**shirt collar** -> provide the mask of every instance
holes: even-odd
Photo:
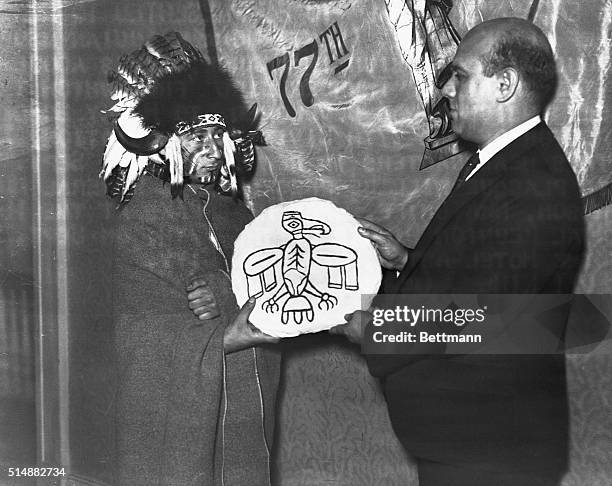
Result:
[[[540,116],[537,115],[515,127],[496,138],[482,149],[478,150],[479,160],[478,164],[465,179],[468,180],[496,154],[512,142],[536,126],[542,121]]]
[[[481,165],[488,161],[496,154],[512,142],[536,126],[542,121],[540,116],[537,115],[497,137],[483,148],[478,151]]]

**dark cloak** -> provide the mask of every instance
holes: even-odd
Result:
[[[145,173],[137,185],[134,198],[117,212],[113,220],[114,251],[112,277],[114,335],[118,380],[116,401],[117,483],[128,485],[220,485],[222,473],[226,484],[267,484],[269,480],[269,457],[274,419],[274,404],[279,373],[280,355],[272,349],[252,348],[223,357],[223,330],[238,312],[225,261],[210,240],[208,218],[227,259],[230,263],[234,240],[252,216],[243,204],[209,190],[196,195],[189,185],[184,189],[184,200],[171,198],[169,185]],[[200,321],[189,311],[186,295],[186,284],[199,277],[206,280],[215,296],[221,316],[212,320]]]

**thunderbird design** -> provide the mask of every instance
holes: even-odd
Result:
[[[286,325],[291,317],[298,326],[305,320],[312,322],[314,318],[313,300],[318,309],[324,311],[332,309],[338,302],[337,297],[327,292],[316,289],[311,280],[311,271],[313,264],[327,268],[327,289],[344,289],[354,291],[358,290],[357,255],[351,248],[337,243],[328,243],[314,244],[308,238],[315,238],[332,233],[330,228],[325,222],[304,218],[299,211],[285,211],[282,216],[282,227],[292,236],[286,244],[276,248],[265,248],[250,254],[244,261],[243,269],[247,278],[248,296],[259,298],[267,292],[275,291],[273,295],[262,303],[262,309],[269,313],[281,312],[281,322]]]

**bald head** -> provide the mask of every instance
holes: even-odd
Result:
[[[521,18],[498,18],[481,23],[472,29],[465,37],[464,41],[474,40],[484,47],[480,55],[484,76],[490,76],[506,68],[513,68],[519,72],[521,79],[524,83],[525,91],[538,113],[543,111],[554,95],[557,84],[557,77],[555,61],[551,46],[543,32],[531,22]]]

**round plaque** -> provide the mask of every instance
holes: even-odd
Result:
[[[375,250],[370,241],[358,235],[359,222],[347,212],[328,201],[316,198],[310,198],[278,204],[266,209],[245,227],[235,242],[232,263],[232,287],[238,303],[241,307],[249,297],[256,297],[256,305],[248,319],[265,333],[278,337],[289,337],[326,330],[345,321],[344,315],[369,306],[380,285],[381,269]]]

